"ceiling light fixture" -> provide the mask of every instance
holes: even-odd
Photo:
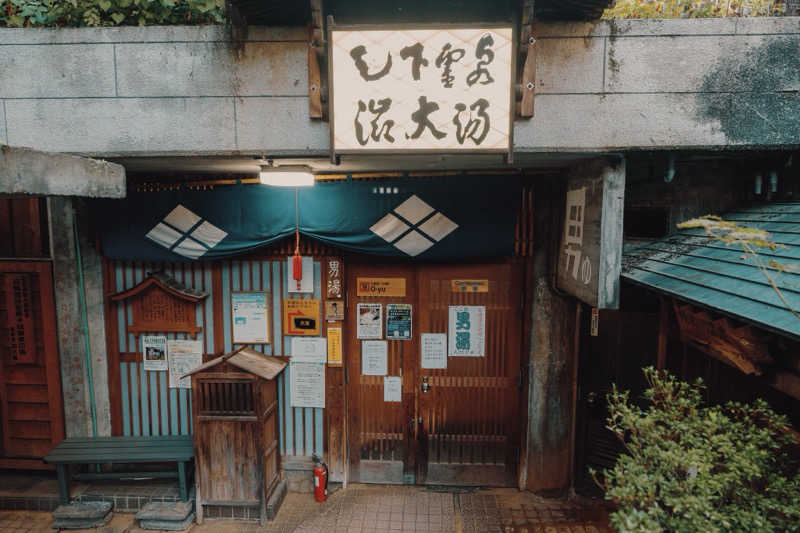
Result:
[[[279,166],[277,167],[262,167],[259,177],[262,184],[273,186],[292,187],[300,187],[313,186],[315,180],[310,168],[305,166]]]

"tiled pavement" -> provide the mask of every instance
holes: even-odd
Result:
[[[460,492],[434,492],[423,487],[405,486],[350,485],[347,489],[333,493],[325,504],[317,504],[309,494],[288,494],[275,520],[262,527],[255,522],[208,520],[192,528],[192,533],[282,533],[287,532],[318,533],[419,532],[446,533],[610,533],[605,510],[601,503],[581,500],[551,500],[510,489],[494,489]],[[0,533],[38,533],[51,532],[51,513],[30,511],[0,511]],[[111,524],[93,531],[99,533],[141,533],[131,514],[117,514]]]

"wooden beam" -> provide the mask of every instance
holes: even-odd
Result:
[[[787,372],[780,372],[775,374],[772,384],[774,388],[800,401],[800,376]]]
[[[525,59],[520,80],[521,94],[519,109],[519,116],[525,118],[530,118],[534,116],[534,103],[536,79],[536,59],[537,53],[536,49],[535,28],[534,21],[521,32],[524,39],[520,44],[520,49],[525,51]]]
[[[321,91],[321,74],[317,50],[313,42],[309,42],[307,48],[308,74],[309,108],[309,117],[312,119],[322,119],[323,115]],[[313,29],[311,31],[313,35]]]
[[[312,119],[324,119],[322,91],[322,71],[320,67],[320,59],[325,56],[325,48],[323,27],[322,0],[310,0],[311,18],[309,30],[307,54],[308,64],[309,117]]]

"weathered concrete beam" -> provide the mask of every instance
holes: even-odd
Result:
[[[11,194],[25,194],[49,196],[77,196],[101,198],[124,198],[126,194],[126,176],[124,166],[103,161],[63,154],[42,152],[27,148],[0,145],[0,193]]]

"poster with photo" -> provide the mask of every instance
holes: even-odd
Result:
[[[169,376],[169,388],[174,388],[191,389],[191,376],[180,378],[203,363],[202,358],[203,349],[201,340],[176,340],[167,340]]]
[[[410,340],[412,333],[412,304],[387,304],[386,309],[387,320],[386,335],[387,339],[392,340]]]
[[[357,339],[382,339],[382,304],[376,303],[357,303]]]
[[[143,365],[144,370],[149,371],[164,371],[168,369],[167,354],[167,337],[162,335],[160,336],[142,336],[142,343]]]

